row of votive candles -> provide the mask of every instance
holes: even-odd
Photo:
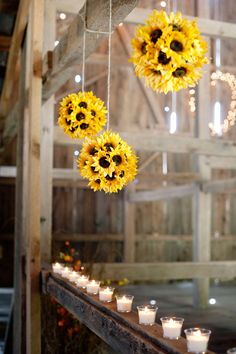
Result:
[[[73,271],[69,268],[64,266],[59,263],[54,263],[52,266],[54,272],[59,274],[63,277],[74,283],[81,288],[86,289],[87,293],[91,295],[98,295],[100,301],[110,303],[113,299],[113,293],[115,289],[111,287],[100,287],[100,281],[93,280],[89,280],[89,277],[78,272]],[[203,328],[192,328],[184,330],[187,340],[188,351],[194,353],[202,353],[206,352],[211,331]],[[181,336],[181,331],[184,320],[183,318],[173,317],[164,317],[160,318],[162,325],[164,338],[173,339],[177,339]],[[151,326],[155,324],[156,314],[158,307],[150,305],[143,305],[141,306],[137,306],[138,312],[139,324]],[[132,309],[133,295],[116,295],[117,309],[118,312],[131,312]]]

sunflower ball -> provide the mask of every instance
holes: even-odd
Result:
[[[102,130],[106,123],[106,115],[107,111],[104,102],[98,98],[91,92],[80,92],[77,94],[73,93],[62,99],[60,103],[58,123],[60,127],[64,128],[64,132],[72,138],[83,138],[93,136]]]
[[[137,28],[135,37],[132,41],[133,52],[130,60],[135,65],[135,72],[138,77],[144,77],[146,85],[157,91],[166,93],[170,91],[177,91],[183,88],[194,87],[202,75],[201,69],[204,64],[209,63],[205,55],[207,51],[207,45],[200,35],[200,32],[195,21],[191,21],[183,18],[180,12],[175,14],[171,12],[169,17],[165,11],[160,11],[154,10],[144,25]]]
[[[137,158],[132,149],[118,134],[107,131],[96,138],[84,143],[78,159],[78,165],[81,175],[89,180],[89,185],[94,191],[98,191],[102,190],[108,193],[118,192],[121,189],[135,178],[137,171]]]

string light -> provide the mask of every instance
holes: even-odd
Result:
[[[66,18],[67,17],[65,13],[60,13],[60,15],[59,16],[61,20],[65,20]]]
[[[165,8],[166,6],[166,1],[161,1],[160,4],[161,7]]]
[[[227,116],[224,120],[220,127],[222,133],[226,133],[231,127],[235,125],[236,121],[236,80],[235,76],[229,73],[222,73],[221,71],[217,71],[212,73],[211,78],[211,86],[216,86],[217,79],[218,80],[219,80],[227,83],[229,86],[231,90],[231,99],[230,108],[227,114]],[[212,135],[218,135],[218,132],[219,126],[216,130],[212,122],[208,124]]]

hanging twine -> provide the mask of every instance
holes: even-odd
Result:
[[[104,31],[100,31],[88,29],[87,26],[87,0],[85,1],[84,12],[84,24],[83,43],[82,64],[82,91],[86,90],[85,89],[85,63],[86,41],[86,32],[97,34],[104,34],[108,35],[108,65],[107,86],[107,111],[108,109],[107,118],[107,130],[109,130],[110,120],[110,98],[111,76],[111,47],[112,25],[112,0],[109,1],[109,30],[108,32]]]

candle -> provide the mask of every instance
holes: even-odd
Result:
[[[99,289],[100,281],[92,280],[88,282],[87,285],[87,293],[90,294],[96,295],[97,294]]]
[[[120,312],[131,312],[132,305],[133,299],[134,297],[131,295],[118,295],[116,296],[117,304],[117,311]]]
[[[71,272],[70,268],[68,267],[64,267],[61,271],[61,273],[62,277],[67,278],[68,278]]]
[[[53,272],[60,274],[61,274],[62,271],[64,267],[60,263],[56,262],[57,263],[53,263],[52,266]]]
[[[188,352],[197,353],[205,353],[207,350],[208,343],[210,334],[211,334],[211,331],[209,330],[197,328],[189,328],[191,329],[187,329],[184,331],[186,335],[187,341]]]
[[[236,354],[236,347],[232,347],[234,348],[231,348],[227,350],[227,354]]]
[[[163,337],[166,338],[173,339],[177,339],[179,338],[181,333],[181,329],[183,324],[184,319],[183,318],[171,317],[173,318],[167,317],[162,317],[161,319],[163,331]]]
[[[114,290],[114,288],[108,287],[100,287],[99,292],[99,300],[103,302],[110,302],[112,301],[112,297]]]
[[[152,325],[156,322],[155,321],[156,314],[158,307],[152,306],[150,305],[146,306],[142,305],[144,306],[139,306],[137,307],[138,311],[139,320],[139,324],[148,325]]]
[[[76,282],[79,277],[81,276],[80,273],[73,271],[71,271],[68,275],[68,279],[72,282]]]
[[[78,287],[85,288],[86,288],[87,284],[89,280],[89,277],[85,275],[81,275],[77,278],[76,282],[76,284]]]

